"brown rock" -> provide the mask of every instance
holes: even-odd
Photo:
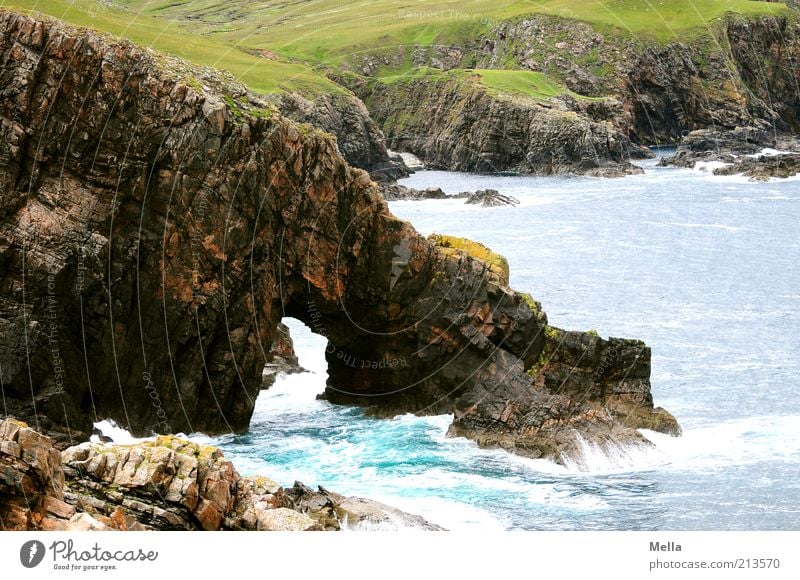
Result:
[[[49,496],[45,496],[43,499],[42,506],[45,512],[58,518],[69,519],[75,515],[76,511],[74,507],[63,501],[53,498]]]

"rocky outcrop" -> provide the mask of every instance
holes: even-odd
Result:
[[[288,327],[284,323],[279,323],[275,330],[275,337],[268,353],[263,373],[262,387],[267,390],[272,386],[280,375],[287,375],[305,372],[305,370],[300,364],[297,356],[294,350],[294,344]]]
[[[75,510],[63,501],[64,474],[61,465],[60,454],[54,447],[51,439],[38,433],[19,420],[0,420],[0,530],[24,530],[42,527],[47,529],[55,517],[67,519],[75,515]]]
[[[699,162],[719,161],[732,162],[737,156],[755,154],[766,148],[773,148],[779,146],[775,133],[767,128],[759,127],[741,127],[730,131],[722,129],[702,129],[691,132],[683,138],[674,155],[662,158],[658,164],[662,166],[674,166],[692,168]]]
[[[312,100],[294,93],[280,94],[278,108],[287,118],[312,125],[336,136],[338,149],[347,162],[353,166],[369,171],[374,180],[381,181],[391,181],[409,174],[403,164],[392,161],[388,154],[383,134],[361,101],[351,93],[344,90],[338,93],[316,95]]]
[[[798,161],[800,146],[800,139],[778,135],[768,129],[757,127],[742,127],[731,131],[706,129],[694,131],[686,136],[676,150],[675,154],[661,159],[659,165],[693,168],[702,162],[717,162],[726,164],[713,169],[713,174],[722,176],[743,175],[755,180],[767,180],[771,178],[786,178],[796,176],[800,167]],[[773,149],[767,154],[761,154],[766,149]]]
[[[788,153],[776,155],[761,155],[736,159],[729,165],[714,169],[714,175],[742,175],[756,181],[762,181],[774,178],[784,178],[793,177],[800,173],[800,153]]]
[[[409,514],[390,506],[368,499],[357,497],[346,497],[320,487],[315,491],[296,481],[294,486],[286,490],[286,494],[291,500],[294,509],[306,514],[327,530],[332,526],[336,529],[361,530],[384,530],[413,529],[431,531],[440,531],[444,529],[439,526],[428,522],[420,516]]]
[[[371,114],[382,127],[390,148],[410,152],[422,159],[428,168],[487,173],[510,172],[545,175],[569,173],[602,176],[617,176],[642,172],[630,160],[650,157],[648,151],[632,144],[627,137],[605,122],[596,122],[567,108],[561,101],[499,98],[474,85],[472,81],[455,78],[448,80],[424,77],[420,79],[399,80],[389,84],[377,83],[371,92],[364,97]]]
[[[445,194],[441,188],[433,187],[420,190],[395,183],[383,183],[381,186],[381,191],[384,197],[388,201],[415,201],[435,199],[445,199],[453,197]]]
[[[62,458],[67,479],[66,498],[82,511],[109,517],[120,507],[142,525],[150,529],[190,529],[219,530],[227,514],[234,509],[238,475],[219,449],[202,446],[169,436],[160,436],[152,442],[129,446],[120,446],[86,443],[64,450]]]
[[[287,120],[223,76],[198,86],[186,64],[84,31],[0,11],[0,132],[0,263],[6,273],[0,286],[0,357],[7,413],[29,420],[32,426],[61,437],[61,447],[87,439],[94,418],[108,418],[135,434],[183,432],[229,433],[247,429],[278,322],[284,316],[296,317],[328,339],[329,378],[326,395],[331,402],[364,404],[376,413],[455,413],[459,429],[480,441],[483,430],[507,433],[503,443],[521,438],[530,442],[512,449],[527,455],[560,458],[548,435],[564,428],[563,443],[624,396],[607,379],[591,380],[598,393],[589,400],[569,397],[571,377],[557,391],[537,386],[525,371],[538,360],[545,345],[546,317],[537,303],[508,287],[507,263],[478,244],[441,237],[427,239],[391,214],[369,174],[352,168],[340,157],[333,136]],[[642,425],[655,413],[648,397],[638,399]],[[574,135],[578,148],[612,132],[603,127],[586,142]],[[627,437],[635,423],[620,424],[612,419],[614,428]],[[564,114],[566,135],[583,130]],[[642,376],[638,388],[649,393],[649,380]],[[186,518],[200,516],[188,505]],[[621,151],[620,143],[603,145]]]
[[[419,201],[435,199],[465,199],[465,204],[480,205],[484,207],[513,206],[517,205],[521,202],[512,196],[503,194],[493,189],[480,190],[475,192],[463,192],[451,195],[446,195],[441,188],[433,187],[420,190],[395,183],[383,183],[380,187],[386,201]]]
[[[423,529],[442,529],[419,517],[364,498],[348,497],[321,489],[316,493],[300,483],[286,490],[265,476],[241,477],[219,449],[169,436],[131,445],[81,444],[60,453],[49,439],[16,420],[0,420],[0,530],[51,530],[74,531],[107,530],[137,531],[152,530],[207,530],[305,531],[351,529],[399,526]]]
[[[663,43],[654,40],[596,30],[591,25],[562,17],[534,15],[501,22],[485,35],[464,40],[460,46],[390,48],[352,57],[353,72],[370,79],[383,68],[403,68],[408,61],[440,71],[477,68],[526,70],[544,73],[573,92],[544,102],[548,108],[577,115],[563,144],[547,128],[559,118],[531,106],[510,105],[487,97],[477,98],[468,83],[415,81],[406,83],[341,79],[359,94],[383,129],[391,147],[406,147],[436,167],[472,171],[511,170],[538,173],[560,172],[599,173],[582,169],[581,160],[593,157],[610,166],[638,153],[627,145],[629,139],[639,145],[677,144],[687,133],[700,129],[732,130],[744,126],[765,126],[782,133],[800,132],[800,87],[796,68],[800,52],[800,21],[794,13],[784,16],[744,17],[732,13],[709,26],[707,33]],[[608,133],[618,145],[605,147],[595,124],[611,123]],[[537,154],[537,143],[556,151],[553,163]],[[544,127],[541,132],[525,131],[531,120]],[[443,150],[449,150],[456,158],[450,162]],[[532,147],[532,162],[523,162]],[[625,174],[606,170],[603,175]],[[571,151],[570,140],[579,142]],[[575,94],[593,98],[575,98]]]
[[[465,203],[472,205],[480,205],[484,207],[515,206],[521,202],[512,196],[499,193],[498,190],[488,189],[486,190],[480,190],[467,196]]]

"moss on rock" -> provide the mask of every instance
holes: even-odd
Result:
[[[499,276],[503,284],[507,285],[509,280],[509,273],[510,269],[507,259],[503,256],[494,252],[483,244],[464,238],[453,236],[438,234],[432,234],[427,238],[439,248],[448,249],[459,251],[486,264],[490,270]]]

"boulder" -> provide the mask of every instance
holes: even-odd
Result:
[[[25,423],[11,418],[0,419],[0,530],[23,530],[38,529],[42,520],[51,516],[62,517],[72,517],[75,511],[63,502],[64,473],[61,466],[61,455],[50,438],[40,434]]]

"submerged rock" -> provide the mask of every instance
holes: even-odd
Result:
[[[308,515],[324,529],[375,530],[415,529],[429,531],[440,531],[444,529],[439,526],[431,523],[419,516],[407,513],[388,505],[361,497],[347,497],[319,487],[317,492],[297,481],[292,488],[287,489],[286,493],[295,509]]]
[[[481,190],[474,193],[468,194],[465,203],[467,204],[480,205],[484,207],[495,207],[508,205],[513,206],[517,205],[521,202],[517,198],[499,193],[497,190],[491,189]]]

